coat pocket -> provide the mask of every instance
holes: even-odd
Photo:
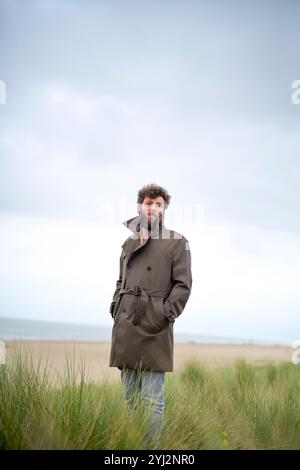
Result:
[[[169,322],[165,315],[164,308],[164,299],[161,297],[151,297],[152,302],[152,306],[153,330],[156,334],[157,333],[161,331],[166,327],[168,326]]]

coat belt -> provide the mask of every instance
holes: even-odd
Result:
[[[140,296],[142,293],[142,288],[139,286],[137,285],[133,287],[135,288],[126,288],[120,289],[119,293],[122,294],[132,294],[136,296]],[[143,289],[146,294],[151,297],[167,298],[168,294],[167,292],[159,291],[154,291]]]
[[[133,287],[135,288],[121,288],[119,292],[121,293],[119,294],[133,294],[135,297],[134,301],[134,305],[136,305],[138,301],[138,297],[142,295],[142,291],[143,292],[150,297],[158,297],[163,299],[168,297],[168,293],[161,291],[156,291],[154,292],[150,290],[143,289],[138,285],[137,285]],[[142,316],[146,307],[146,304],[144,303],[142,308],[138,311],[135,312],[135,315],[133,320],[133,324],[136,325],[140,324]]]

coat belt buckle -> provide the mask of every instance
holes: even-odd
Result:
[[[134,295],[137,296],[141,296],[142,291],[140,286],[136,285],[134,288]]]

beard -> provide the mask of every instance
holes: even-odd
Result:
[[[141,226],[145,228],[152,233],[153,233],[159,230],[162,226],[162,214],[160,214],[157,216],[152,220],[151,219],[149,220],[148,216],[142,213],[140,215],[140,220]]]

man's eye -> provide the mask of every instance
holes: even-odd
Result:
[[[146,204],[146,205],[151,206],[153,205],[151,204],[153,203],[149,202],[147,203]],[[157,203],[156,205],[157,207],[161,207],[161,203]]]

